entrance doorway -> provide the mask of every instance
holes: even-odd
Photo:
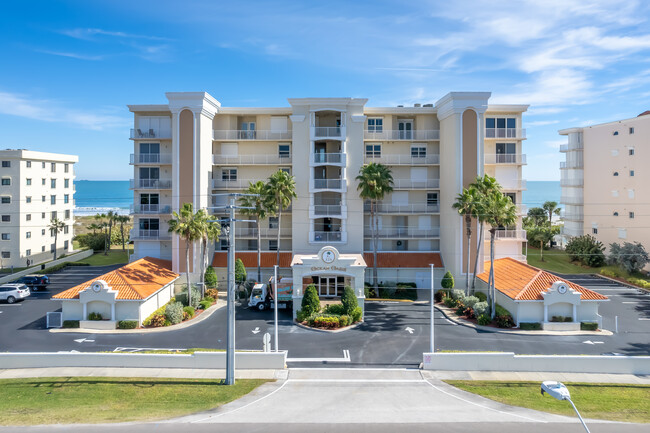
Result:
[[[334,297],[338,296],[337,277],[329,277],[325,276],[319,278],[319,296],[324,297]]]

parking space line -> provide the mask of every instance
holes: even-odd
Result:
[[[0,307],[22,307],[22,304],[16,303],[14,304],[6,304],[0,305]]]

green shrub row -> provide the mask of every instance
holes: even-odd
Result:
[[[523,330],[540,330],[543,328],[542,327],[541,323],[537,322],[533,322],[535,323],[520,323],[520,329]]]
[[[489,315],[485,314],[480,314],[482,315],[479,315],[477,320],[478,324],[482,326],[486,326],[490,324],[492,320],[491,319]]]
[[[596,322],[581,322],[580,328],[581,330],[585,330],[594,331],[598,329],[598,323]]]
[[[134,329],[138,327],[138,321],[134,320],[123,320],[118,322],[118,329]]]
[[[48,268],[44,270],[40,270],[35,273],[38,274],[52,274],[60,271],[69,266],[89,266],[89,264],[87,263],[71,262],[64,262],[57,265]]]
[[[201,300],[199,303],[200,310],[201,309],[206,310],[212,306],[213,302],[212,302],[208,300]]]
[[[64,328],[79,328],[80,326],[80,321],[78,320],[64,320],[62,326]]]
[[[103,320],[102,314],[94,312],[90,312],[88,315],[88,316],[87,320],[92,321],[99,321]]]
[[[552,316],[551,320],[549,321],[554,322],[572,322],[573,320],[574,319],[570,316]]]

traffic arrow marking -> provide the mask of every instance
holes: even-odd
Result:
[[[602,341],[592,341],[588,340],[583,342],[583,343],[586,344],[594,345],[595,344],[604,344],[604,342]]]
[[[406,327],[405,330],[411,334],[413,333],[414,329],[410,327]]]
[[[256,334],[260,332],[260,331],[259,327],[256,327],[255,329],[251,331],[254,334]]]
[[[95,340],[85,339],[87,338],[83,338],[81,339],[75,339],[74,341],[78,343],[91,342],[95,342]]]

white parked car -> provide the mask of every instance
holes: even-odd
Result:
[[[28,287],[24,284],[5,284],[0,286],[0,300],[3,300],[10,304],[12,304],[18,300],[22,300],[30,295],[30,291]]]

